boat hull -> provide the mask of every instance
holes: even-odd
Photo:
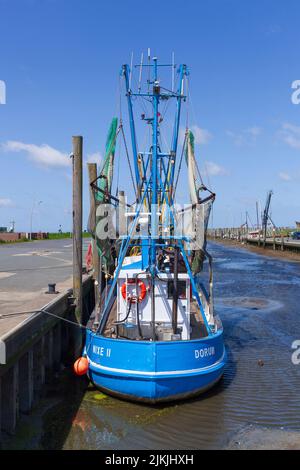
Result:
[[[189,398],[197,395],[207,390],[217,383],[222,376],[226,362],[226,353],[223,341],[223,333],[221,331],[210,337],[187,341],[172,341],[158,342],[134,341],[106,338],[91,332],[87,334],[85,352],[89,361],[88,377],[96,387],[109,394],[132,401],[139,401],[149,403],[156,403]]]

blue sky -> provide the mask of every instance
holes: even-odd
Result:
[[[300,107],[291,103],[292,82],[300,78],[300,65],[298,56],[300,4],[298,0],[216,0],[145,2],[138,1],[62,0],[0,0],[0,80],[5,81],[7,90],[6,105],[0,105],[0,226],[7,226],[13,218],[16,222],[16,230],[29,231],[30,215],[34,203],[33,230],[57,230],[60,223],[65,231],[71,228],[71,172],[69,161],[72,135],[83,134],[85,160],[97,158],[103,153],[108,126],[117,109],[120,65],[130,61],[130,53],[134,51],[136,61],[147,48],[162,61],[169,61],[174,50],[177,63],[187,63],[190,70],[190,87],[192,103],[189,108],[189,121],[195,132],[197,159],[204,178],[217,194],[213,222],[215,226],[233,226],[244,222],[246,209],[254,222],[256,200],[264,206],[267,190],[273,189],[272,218],[276,224],[294,226],[294,221],[300,219],[299,189],[300,177]],[[120,189],[127,189],[129,178],[125,155],[120,158]],[[85,174],[84,219],[86,224],[88,208],[88,188]],[[185,193],[184,180],[178,192]]]

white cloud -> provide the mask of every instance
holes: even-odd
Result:
[[[281,180],[286,181],[290,181],[292,179],[290,175],[288,173],[284,172],[280,172],[278,175]]]
[[[283,30],[281,26],[277,24],[274,24],[267,27],[265,33],[268,36],[270,36],[275,34],[279,34],[283,32]]]
[[[252,126],[254,127],[251,127],[245,130],[244,132],[247,133],[255,138],[255,137],[259,136],[262,132],[262,129],[256,126]]]
[[[98,165],[100,164],[102,160],[102,156],[100,152],[94,152],[96,153],[88,154],[87,159],[87,163],[97,163]]]
[[[190,128],[194,135],[195,140],[195,144],[199,145],[208,144],[208,142],[212,139],[212,135],[208,130],[204,129],[201,128],[196,125],[192,125]],[[185,137],[186,128],[180,128],[179,135],[179,140],[180,144],[183,144]]]
[[[0,207],[9,207],[13,205],[13,201],[12,203],[11,199],[7,198],[0,198]]]
[[[62,152],[46,144],[39,145],[31,144],[27,144],[22,142],[14,141],[9,141],[1,145],[2,149],[7,152],[16,152],[25,151],[29,159],[38,164],[47,167],[66,167],[70,165],[71,161],[68,154]]]
[[[228,175],[228,171],[226,170],[222,167],[215,163],[210,161],[206,161],[205,163],[205,167],[206,171],[209,176],[223,176]]]
[[[0,105],[5,105],[6,103],[6,85],[4,81],[0,80]]]
[[[212,139],[212,135],[208,130],[204,129],[201,128],[196,125],[192,125],[194,126],[191,126],[191,131],[193,132],[195,139],[195,144],[202,145],[202,144],[206,144]]]
[[[280,133],[283,140],[286,144],[293,148],[300,149],[300,127],[289,123],[284,123],[282,126]]]
[[[237,133],[229,130],[226,131],[226,135],[231,138],[236,146],[251,145],[255,144],[256,141],[258,136],[262,134],[262,128],[256,126],[252,126]]]
[[[228,130],[227,132],[226,130],[226,135],[231,138],[236,146],[241,146],[243,144],[244,140],[243,136],[240,134]]]

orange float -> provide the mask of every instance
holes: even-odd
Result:
[[[88,370],[89,364],[88,359],[85,357],[79,357],[75,362],[73,368],[76,375],[81,376],[86,374]]]
[[[140,294],[137,296],[133,296],[129,294],[127,296],[127,301],[131,301],[132,303],[141,302],[143,301],[146,295],[147,290],[145,285],[143,281],[139,280],[138,280],[137,284],[140,290]],[[126,297],[127,285],[132,285],[136,284],[136,279],[128,279],[127,281],[122,284],[121,291],[122,296],[126,301]]]

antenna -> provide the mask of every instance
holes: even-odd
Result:
[[[133,63],[133,51],[131,54],[130,68],[129,83],[129,92],[131,89],[132,73]]]
[[[138,91],[139,94],[141,90],[141,82],[142,76],[143,60],[143,51],[141,54],[140,68],[139,75]]]
[[[181,85],[181,96],[185,95],[184,94],[184,80],[182,80]]]
[[[14,233],[15,227],[15,221],[13,220],[14,221],[10,221],[11,226],[9,231],[10,233]]]
[[[259,220],[259,212],[258,205],[258,201],[256,201],[256,210],[257,226],[258,231],[260,227]]]
[[[150,84],[150,69],[151,53],[150,48],[148,48],[148,81],[147,79],[148,85],[148,92],[149,94]]]
[[[171,87],[172,92],[174,92],[175,70],[175,55],[173,51],[172,53],[172,89]]]

